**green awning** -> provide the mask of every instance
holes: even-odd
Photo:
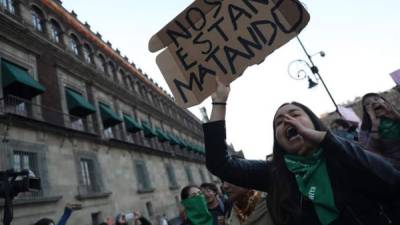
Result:
[[[182,139],[178,137],[178,144],[180,147],[181,148],[185,148],[186,147],[186,143],[185,143],[184,139]]]
[[[109,106],[102,103],[99,103],[100,112],[104,128],[107,128],[113,126],[122,122],[122,120]]]
[[[3,60],[1,61],[2,73],[2,84],[5,95],[12,95],[26,99],[30,99],[36,96],[45,92],[44,86],[42,85],[31,76],[29,74],[27,70],[23,68],[9,62]]]
[[[157,128],[156,127],[155,132],[159,141],[162,142],[169,141],[170,138],[168,137],[166,133],[164,133],[161,129]]]
[[[170,133],[166,133],[166,134],[169,138],[169,143],[172,145],[177,145],[178,143],[178,142],[175,137],[171,134]]]
[[[72,115],[79,117],[85,117],[90,114],[91,114],[97,111],[96,110],[94,106],[79,93],[71,89],[67,88],[66,89],[66,96],[69,112]]]
[[[125,121],[126,130],[129,132],[134,132],[132,133],[138,132],[143,129],[142,127],[135,119],[128,115],[123,115],[124,123]]]
[[[143,129],[144,133],[144,136],[148,138],[152,138],[156,136],[157,136],[155,132],[151,126],[150,128],[150,125],[146,122],[142,122]]]

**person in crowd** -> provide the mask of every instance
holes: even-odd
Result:
[[[330,125],[330,128],[332,132],[336,135],[347,139],[351,141],[358,141],[357,124],[353,122],[340,118],[333,120]]]
[[[181,203],[184,209],[182,217],[182,221],[183,219],[182,225],[213,225],[213,218],[211,214],[208,210],[207,204],[204,196],[199,187],[195,185],[189,185],[184,187],[181,191]]]
[[[369,93],[364,95],[362,99],[363,115],[360,136],[360,141],[367,149],[382,155],[383,156],[393,163],[396,168],[400,169],[400,112],[396,110],[394,105],[381,96],[375,93]]]
[[[262,192],[241,187],[230,183],[226,181],[223,181],[223,189],[228,195],[229,199],[233,205],[230,212],[226,212],[226,218],[225,220],[227,225],[273,225],[273,223],[267,208],[266,200],[263,196]]]
[[[213,105],[210,122],[203,124],[206,153],[206,165],[211,172],[223,180],[242,187],[268,192],[268,206],[274,223],[278,225],[349,225],[362,224],[367,225],[400,224],[398,208],[394,207],[399,198],[400,178],[400,172],[380,156],[362,149],[359,144],[338,138],[329,131],[312,111],[302,104],[294,102],[281,105],[278,109],[273,120],[273,161],[235,159],[230,156],[227,150],[225,124],[226,104],[230,88],[217,78],[217,91],[212,95]]]
[[[110,225],[106,222],[102,222],[98,225]]]
[[[119,214],[118,214],[115,221],[115,225],[126,225],[128,224],[127,220],[125,216],[126,215],[121,213]]]
[[[208,210],[210,212],[213,217],[214,225],[224,225],[225,212],[229,210],[230,210],[230,206],[229,202],[224,199],[223,200],[223,196],[220,196],[219,191],[217,185],[216,185],[212,183],[202,183],[200,187],[202,192],[204,195],[206,199]]]
[[[134,224],[137,225],[152,225],[152,224],[149,219],[148,219],[142,215],[139,211],[135,210],[133,214],[134,214]]]
[[[157,218],[158,225],[168,225],[168,220],[166,218],[165,214],[163,215],[158,215]]]
[[[70,217],[74,209],[75,210],[81,209],[81,205],[79,204],[71,204],[69,203],[65,206],[63,214],[59,220],[57,224],[58,225],[66,225],[68,220]],[[52,219],[46,218],[42,218],[33,225],[55,225],[55,223]]]

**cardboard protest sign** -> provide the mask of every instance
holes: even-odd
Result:
[[[355,122],[353,123],[361,124],[361,120],[358,116],[354,111],[352,108],[349,108],[344,106],[338,105],[338,110],[343,118],[348,121]]]
[[[397,84],[395,85],[400,85],[400,69],[395,71],[391,73],[390,74],[390,75],[395,83]]]
[[[226,82],[231,82],[240,76],[248,66],[263,62],[265,57],[297,35],[305,27],[309,20],[309,15],[298,0],[196,0],[173,20],[150,39],[149,50],[155,52],[165,48],[157,57],[156,61],[169,86],[170,87],[178,105],[186,108],[200,103],[214,92],[216,85],[215,75],[220,75]]]

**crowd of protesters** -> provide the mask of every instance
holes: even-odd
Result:
[[[210,121],[203,125],[206,151],[206,163],[209,170],[223,181],[223,186],[233,204],[228,214],[225,214],[225,224],[241,224],[312,225],[316,224],[329,225],[367,225],[400,224],[400,153],[400,115],[395,105],[378,94],[370,93],[362,98],[363,116],[361,127],[342,119],[334,121],[329,130],[308,107],[297,102],[285,103],[278,108],[273,120],[273,137],[274,142],[272,160],[249,160],[232,157],[227,150],[225,124],[226,106],[230,90],[230,87],[217,79],[217,91],[212,95],[213,105]],[[234,189],[247,199],[243,202],[236,199]],[[258,203],[262,204],[269,210],[258,209]],[[262,194],[266,194],[266,200],[258,200]],[[193,214],[198,216],[196,221],[201,221],[201,215]],[[203,223],[192,221],[193,225],[199,225]],[[260,223],[257,219],[264,217]]]
[[[98,225],[126,225],[130,224],[135,225],[153,225],[146,217],[142,216],[140,212],[134,211],[135,212],[123,213],[119,213],[115,218],[109,217],[104,221],[99,223]],[[33,225],[66,225],[69,219],[73,212],[73,211],[81,209],[81,204],[67,204],[62,215],[56,224],[53,219],[47,218],[42,218]],[[168,223],[164,217],[160,217],[159,223],[156,225],[168,225]]]
[[[210,121],[203,125],[206,151],[206,163],[209,170],[221,179],[223,185],[219,188],[215,183],[204,183],[199,186],[189,185],[181,190],[181,209],[180,213],[181,225],[373,225],[400,224],[400,138],[400,114],[395,105],[378,94],[372,93],[366,94],[361,101],[363,110],[362,123],[358,124],[342,118],[334,120],[327,128],[317,116],[306,106],[298,102],[284,103],[277,110],[273,120],[273,154],[270,160],[247,160],[242,157],[229,154],[227,150],[225,125],[226,105],[230,91],[230,87],[217,79],[218,84],[217,91],[212,95],[213,105]],[[109,218],[99,225],[152,225],[150,221],[136,212],[119,214],[114,218]],[[74,210],[80,208],[73,205],[67,205],[57,225],[65,225]],[[34,225],[56,225],[54,221],[48,218],[42,218]],[[168,225],[167,218],[159,216],[157,220],[159,225]]]

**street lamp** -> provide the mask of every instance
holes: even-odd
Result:
[[[335,107],[337,113],[340,115],[337,104],[336,103],[321,76],[317,67],[312,60],[312,57],[316,55],[320,55],[321,57],[325,57],[325,52],[321,51],[315,54],[311,55],[308,53],[298,36],[296,37],[301,46],[309,61],[309,62],[306,61],[301,59],[295,60],[288,64],[288,73],[290,77],[297,80],[301,80],[307,78],[309,83],[309,87],[310,89],[318,85],[318,83],[320,80],[324,87]],[[311,71],[313,76],[313,78],[306,72],[307,70]]]

